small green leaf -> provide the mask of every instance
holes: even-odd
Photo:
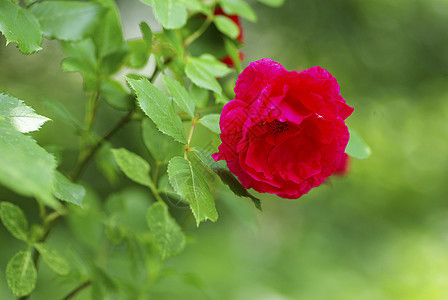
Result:
[[[179,2],[186,6],[189,9],[194,12],[200,12],[206,15],[212,14],[211,13],[211,11],[207,5],[199,0],[179,0]]]
[[[55,174],[55,187],[54,196],[59,199],[82,207],[82,202],[85,196],[86,192],[85,188],[81,185],[73,183],[60,172],[56,171]]]
[[[230,68],[224,63],[216,59],[217,58],[210,54],[203,54],[198,58],[191,58],[196,64],[200,65],[205,69],[212,75],[216,77],[223,77],[227,75],[232,72],[232,69]]]
[[[149,174],[150,170],[150,166],[147,161],[142,158],[136,154],[129,151],[123,148],[113,149],[111,150],[119,167],[128,178],[140,184],[147,186],[151,186],[152,184]]]
[[[218,134],[222,133],[221,132],[219,123],[220,117],[220,115],[218,114],[210,114],[203,117],[199,120],[199,123],[210,129],[212,131]]]
[[[236,70],[238,74],[241,73],[241,63],[240,54],[238,49],[236,45],[230,40],[226,38],[224,41],[224,43],[226,51],[234,63],[235,67]]]
[[[139,26],[142,33],[143,40],[146,42],[147,48],[151,53],[152,49],[152,31],[148,24],[145,22],[141,22]]]
[[[0,117],[2,117],[9,121],[14,127],[18,131],[25,133],[38,130],[49,119],[40,115],[36,114],[32,108],[25,105],[23,101],[17,99],[11,96],[3,94],[0,94]]]
[[[186,144],[187,142],[182,122],[177,114],[175,113],[172,101],[169,97],[158,89],[146,79],[131,79],[128,75],[127,80],[131,87],[136,92],[139,104],[142,109],[152,120],[162,132],[169,135],[181,143]]]
[[[177,222],[171,216],[166,205],[162,203],[155,203],[147,210],[147,222],[149,227],[153,233],[160,253],[163,259],[177,255],[185,248],[185,236]]]
[[[272,7],[279,7],[283,5],[285,1],[286,0],[256,0],[259,2]]]
[[[187,18],[187,12],[186,7],[177,0],[152,0],[153,4],[154,15],[158,21],[164,28],[171,29],[175,29],[180,28],[185,25]]]
[[[195,106],[201,108],[207,107],[209,101],[210,95],[210,91],[199,87],[194,84],[192,84],[189,89],[189,91],[193,98],[195,102]]]
[[[124,88],[122,84],[114,80],[108,79],[101,82],[101,96],[104,98],[105,102],[115,109],[125,111],[130,111],[134,106],[134,102],[133,98],[129,92]]]
[[[40,50],[41,50],[42,38],[42,34],[39,23],[35,16],[30,11],[12,3],[10,0],[0,0],[0,31],[6,36],[7,43],[16,42],[20,51],[24,54],[31,54]]]
[[[56,273],[60,275],[65,275],[69,274],[70,270],[70,266],[66,259],[60,255],[60,253],[46,244],[42,243],[35,243],[34,246],[40,254],[47,266]]]
[[[207,183],[203,175],[198,169],[198,167],[194,165],[189,161],[181,157],[176,156],[170,160],[168,167],[169,180],[175,191],[189,202],[190,206],[198,226],[200,222],[209,219],[214,222],[217,220],[218,216],[215,206],[214,200]]]
[[[54,119],[64,123],[73,127],[74,129],[81,130],[81,126],[79,122],[78,121],[61,102],[52,100],[44,100],[43,103],[46,110]]]
[[[240,32],[239,28],[235,22],[228,17],[227,17],[223,15],[218,15],[214,17],[214,22],[219,31],[226,35],[232,39],[236,39],[240,33]]]
[[[16,296],[24,296],[30,294],[34,289],[36,284],[37,278],[37,272],[34,264],[32,258],[31,251],[20,251],[13,256],[10,260],[7,265],[6,272],[6,278],[8,285]]]
[[[202,88],[208,89],[213,91],[220,95],[222,94],[222,89],[220,85],[214,76],[208,72],[206,68],[195,60],[191,60],[187,62],[185,70],[187,76],[193,83]]]
[[[150,55],[150,49],[148,49],[148,46],[146,41],[142,39],[134,39],[136,40],[131,40],[127,42],[128,48],[129,46],[129,51],[127,65],[132,68],[136,69],[140,69],[144,67],[147,63]]]
[[[184,111],[192,118],[194,118],[195,104],[194,100],[190,93],[186,90],[184,86],[182,85],[176,80],[165,75],[163,77],[165,84],[167,87],[177,105]]]
[[[350,128],[349,129],[350,138],[345,151],[349,156],[359,159],[365,159],[369,157],[371,153],[371,149],[358,134],[355,130],[354,130]]]
[[[0,202],[0,217],[3,223],[10,233],[16,238],[24,241],[28,241],[29,230],[28,227],[28,222],[25,215],[21,209],[17,206],[9,202]]]
[[[20,133],[5,121],[0,121],[0,183],[14,191],[24,196],[37,197],[50,201],[53,189],[54,179],[54,172],[56,165],[54,158],[36,143],[30,136]]]
[[[164,134],[158,130],[153,122],[148,118],[144,118],[142,121],[142,135],[144,143],[146,147],[149,151],[154,159],[158,162],[162,164],[167,163],[172,157],[177,155],[181,155],[184,149],[184,145],[179,143],[175,141],[168,135]]]
[[[66,41],[79,41],[93,34],[96,25],[101,19],[104,9],[101,5],[92,1],[85,2],[77,1],[46,1],[31,5],[30,10],[36,17],[41,25],[44,35],[50,39],[54,38]]]
[[[257,17],[255,13],[249,4],[243,0],[219,0],[219,2],[224,12],[228,15],[238,15],[252,22],[256,22],[257,21]]]

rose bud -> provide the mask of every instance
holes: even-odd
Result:
[[[285,70],[283,66],[269,59],[263,59],[251,63],[239,76],[235,89],[235,98],[224,106],[220,119],[221,137],[222,144],[218,147],[219,152],[212,155],[215,160],[225,160],[230,171],[238,177],[244,187],[252,188],[261,193],[272,193],[284,198],[295,199],[309,192],[311,188],[318,186],[337,169],[341,162],[350,135],[344,121],[353,111],[340,95],[339,85],[334,77],[326,70],[320,67],[315,67],[299,72]]]

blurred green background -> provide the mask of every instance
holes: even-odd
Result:
[[[277,10],[253,2],[258,18],[258,23],[243,22],[246,44],[243,50],[246,55],[245,64],[268,56],[291,70],[319,65],[329,70],[339,80],[342,95],[356,111],[346,122],[360,133],[372,148],[372,157],[363,161],[353,160],[350,174],[344,178],[335,178],[294,202],[262,194],[264,213],[257,212],[248,200],[232,197],[227,190],[217,191],[218,222],[189,227],[190,242],[183,254],[167,261],[164,267],[165,277],[155,282],[147,299],[319,300],[323,299],[404,300],[448,299],[448,37],[447,32],[448,4],[446,0],[288,0]],[[8,92],[35,108],[37,112],[47,116],[43,102],[49,98],[62,102],[82,121],[84,100],[80,75],[60,72],[61,50],[56,42],[46,41],[42,52],[29,56],[22,56],[13,45],[6,47],[2,38],[0,49],[0,90]],[[43,147],[58,144],[68,149],[63,152],[63,168],[69,169],[73,166],[77,144],[70,127],[54,121],[34,135]],[[74,237],[66,234],[71,222],[62,222],[48,242],[68,254],[70,247],[105,237],[103,231],[82,230]],[[126,36],[133,39],[139,21],[148,20],[153,25],[150,8],[135,1],[119,1]],[[30,299],[52,299],[48,292],[63,296],[74,284],[60,279],[41,264],[41,273],[36,291]],[[0,266],[6,266],[7,260],[24,245],[13,238],[0,226]],[[38,222],[37,206],[32,200],[19,197],[0,187],[0,200],[17,202],[34,222]],[[142,148],[138,129],[131,126],[113,139],[114,146],[126,145],[130,150]],[[116,190],[92,169],[83,182],[101,187],[97,202]],[[110,118],[118,118],[119,114],[104,106],[97,127],[99,132],[110,126]],[[0,300],[12,297],[6,286],[3,267],[0,271]],[[135,186],[129,191],[145,205],[145,194]],[[119,277],[123,265],[117,264],[110,267]],[[88,299],[89,294],[87,289],[78,299]]]

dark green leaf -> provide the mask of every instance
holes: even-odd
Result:
[[[147,161],[142,158],[136,154],[129,151],[123,148],[118,149],[113,149],[111,150],[119,167],[128,178],[138,183],[150,187],[152,184],[149,174],[150,170],[150,166]]]
[[[59,252],[54,249],[43,243],[35,243],[34,246],[40,254],[42,258],[48,267],[56,273],[60,275],[65,275],[69,274],[70,270],[70,266],[65,258],[61,256]]]
[[[182,123],[179,117],[175,112],[171,99],[165,94],[158,89],[146,79],[142,79],[138,80],[127,77],[127,81],[136,93],[137,95],[139,104],[142,109],[152,120],[162,132],[169,135],[175,139],[175,140],[185,144],[187,143]]]
[[[358,134],[355,130],[349,128],[350,138],[345,151],[349,156],[359,159],[365,159],[369,157],[371,153],[371,149]]]
[[[96,27],[95,32],[93,36],[93,40],[96,46],[98,53],[99,57],[105,57],[110,55],[115,52],[120,52],[125,44],[122,31],[119,12],[114,0],[97,0],[102,6],[105,11],[101,16],[100,23]]]
[[[213,91],[220,95],[222,94],[222,89],[220,85],[214,76],[208,72],[206,68],[200,63],[196,60],[189,60],[186,65],[185,71],[187,76],[193,83],[202,88],[208,89]]]
[[[163,259],[178,255],[185,247],[185,236],[177,222],[171,216],[166,205],[158,202],[153,204],[147,211],[147,223],[153,234],[160,253]]]
[[[55,174],[55,185],[54,189],[55,189],[54,193],[55,197],[61,200],[80,206],[82,206],[82,202],[85,196],[86,192],[85,188],[81,185],[73,183],[60,172],[56,171]]]
[[[32,258],[31,251],[20,251],[13,256],[10,260],[7,265],[6,272],[6,278],[8,285],[16,296],[24,296],[30,294],[34,289],[36,284],[37,278],[37,272],[34,264]]]
[[[36,143],[32,138],[17,131],[4,121],[0,121],[0,183],[19,194],[32,197],[36,196],[48,201],[50,201],[52,193],[54,181],[54,170],[56,166],[54,158]]]
[[[192,118],[194,118],[195,104],[193,98],[190,94],[185,88],[184,86],[174,79],[165,75],[163,76],[165,84],[173,97],[174,100],[179,107],[184,111]]]
[[[134,101],[132,96],[125,88],[122,84],[114,80],[108,79],[101,82],[101,95],[104,99],[107,104],[116,109],[126,111],[130,111],[134,106]]]
[[[16,238],[24,241],[28,241],[29,230],[28,227],[28,222],[25,215],[21,209],[17,206],[11,203],[7,202],[0,202],[0,217],[3,223],[10,233]]]
[[[159,22],[164,28],[171,29],[176,29],[181,27],[185,25],[187,18],[187,14],[186,7],[177,0],[152,0],[153,4],[154,15]]]
[[[79,41],[93,34],[96,25],[101,19],[101,17],[105,9],[97,3],[91,1],[87,2],[75,1],[46,1],[44,2],[36,3],[30,7],[30,11],[35,15],[41,25],[44,35],[49,38],[54,38],[66,41]]]
[[[236,39],[240,33],[240,32],[239,28],[235,22],[228,17],[227,17],[223,15],[218,15],[214,17],[214,22],[219,31],[226,35],[232,39]]]
[[[0,117],[4,118],[11,123],[14,128],[19,131],[25,133],[38,130],[45,122],[49,120],[49,119],[40,115],[36,114],[32,108],[25,105],[23,101],[17,99],[11,96],[3,94],[0,94]]]
[[[243,0],[219,0],[219,2],[224,12],[228,15],[238,15],[250,21],[255,22],[257,21],[257,17],[255,13],[249,4]]]
[[[198,167],[194,165],[189,161],[181,157],[175,157],[170,160],[168,167],[169,180],[176,192],[188,201],[198,226],[200,222],[209,219],[214,222],[217,220],[218,216],[215,206],[214,200],[208,185]]]
[[[169,136],[163,133],[158,130],[153,122],[148,118],[144,118],[142,121],[142,135],[144,143],[147,148],[153,157],[156,161],[163,164],[168,162],[173,156],[177,155],[181,155],[184,149],[184,145],[179,143],[175,141]]]
[[[35,16],[27,10],[15,4],[8,0],[0,0],[0,31],[6,36],[7,43],[16,42],[21,52],[25,54],[30,54],[35,52],[41,50],[42,38],[42,34],[39,23]]]
[[[218,134],[222,133],[221,132],[219,123],[220,117],[220,115],[218,114],[210,114],[203,117],[199,120],[199,123],[210,129],[212,131]]]
[[[227,75],[232,72],[232,69],[228,67],[227,66],[226,64],[216,59],[217,58],[210,54],[203,54],[198,58],[191,58],[195,63],[201,66],[205,69],[212,75],[216,77],[223,77]]]

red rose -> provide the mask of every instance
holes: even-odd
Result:
[[[340,164],[349,138],[349,133],[344,121],[353,111],[339,94],[339,86],[335,78],[328,71],[318,66],[299,72],[285,70],[283,66],[269,59],[263,59],[252,63],[239,75],[235,90],[235,99],[226,104],[221,114],[220,123],[222,143],[218,153],[213,154],[214,160],[226,160],[228,167],[239,179],[246,188],[252,188],[260,192],[274,193],[284,198],[298,198],[320,184],[335,171]]]
[[[350,156],[345,153],[344,153],[341,158],[341,161],[339,165],[333,174],[334,175],[340,176],[344,176],[347,175],[350,169]]]

